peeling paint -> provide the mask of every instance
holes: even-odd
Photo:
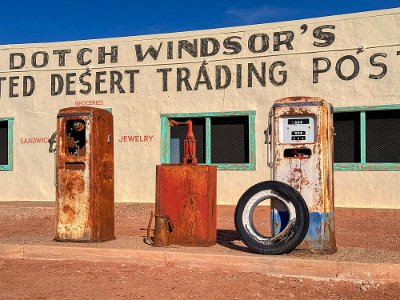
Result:
[[[85,107],[78,108],[68,108],[60,110],[57,121],[57,152],[56,175],[56,235],[55,240],[62,241],[80,241],[93,242],[114,239],[114,201],[113,138],[113,125],[111,113],[100,109]],[[71,125],[79,121],[83,131],[74,138]]]
[[[273,107],[272,132],[272,147],[274,155],[273,179],[287,183],[296,189],[303,197],[308,207],[310,215],[310,226],[306,238],[299,248],[328,253],[336,251],[334,216],[333,171],[333,124],[331,106],[322,99],[309,97],[293,97],[276,101]],[[315,140],[303,143],[298,141],[290,143],[285,143],[280,140],[279,125],[279,119],[283,116],[292,116],[296,117],[309,116],[315,116]],[[273,203],[272,208],[274,209],[272,222],[275,234],[286,226],[286,214],[277,203]]]

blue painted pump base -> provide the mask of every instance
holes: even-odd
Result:
[[[314,212],[310,212],[309,215],[310,216],[309,227],[307,234],[303,241],[296,249],[308,250],[323,254],[331,254],[337,252],[335,233],[335,223],[334,212],[326,213]],[[283,211],[271,210],[271,222],[274,234],[278,233],[285,228],[288,221],[288,211]]]

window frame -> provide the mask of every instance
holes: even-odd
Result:
[[[8,164],[6,165],[0,165],[0,171],[12,171],[13,169],[13,132],[14,118],[8,117],[2,117],[4,118],[0,118],[0,121],[7,121],[8,135]]]
[[[334,107],[334,113],[340,113],[359,112],[360,114],[360,163],[334,163],[334,170],[337,171],[400,171],[400,163],[366,163],[366,134],[367,130],[366,125],[366,112],[371,111],[399,110],[400,110],[400,104],[395,104],[393,105],[365,106],[343,107]]]
[[[161,121],[160,161],[162,164],[166,164],[170,163],[170,132],[169,119],[178,118],[205,118],[205,164],[217,166],[217,170],[244,170],[251,171],[255,170],[256,164],[256,154],[255,131],[255,119],[256,111],[232,111],[228,112],[217,112],[195,113],[180,113],[162,114],[160,115]],[[235,117],[238,116],[243,116],[248,117],[248,131],[249,143],[249,163],[211,163],[211,118],[216,117]]]

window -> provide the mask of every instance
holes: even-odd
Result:
[[[13,118],[0,118],[0,171],[7,171],[12,170],[13,166],[12,154],[13,140]]]
[[[335,108],[334,119],[335,136],[334,139],[334,154],[335,170],[400,170],[400,151],[398,150],[400,146],[400,105],[394,105],[390,106],[362,107],[341,107]]]
[[[169,120],[173,119],[180,122],[192,120],[193,126],[193,131],[196,141],[198,163],[216,165],[219,170],[255,170],[255,111],[244,111],[242,112],[204,113],[172,114],[165,114],[161,115],[161,130],[162,134],[161,149],[161,163],[181,163],[183,160],[183,154],[184,140],[186,136],[187,126],[179,126],[169,127]]]

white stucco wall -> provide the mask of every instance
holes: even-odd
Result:
[[[48,153],[48,144],[39,138],[49,137],[55,131],[57,110],[66,107],[80,105],[79,100],[99,108],[112,108],[115,130],[115,186],[117,202],[154,202],[155,184],[155,166],[160,163],[160,114],[177,113],[240,111],[256,110],[256,171],[218,171],[218,204],[235,204],[242,193],[253,184],[269,178],[263,132],[267,125],[267,114],[275,99],[297,95],[322,97],[336,106],[367,106],[400,104],[400,31],[400,9],[387,10],[278,23],[200,31],[121,38],[55,43],[0,46],[0,117],[14,117],[13,171],[0,171],[0,201],[37,200],[54,201],[54,156]],[[400,171],[335,171],[335,206],[400,208]],[[177,91],[177,68],[187,68],[191,71],[190,82],[193,89],[201,66],[205,67],[210,78],[212,89],[203,84],[196,90]],[[341,80],[335,71],[338,59],[351,55],[359,64],[359,73],[353,80]],[[77,73],[71,79],[70,89],[76,92],[67,96],[65,85],[60,94],[51,95],[52,75],[60,76],[65,80],[70,73]],[[216,89],[215,68],[221,64],[231,69],[232,81],[225,89]],[[252,88],[248,86],[247,69],[250,62],[260,72],[265,62],[267,77],[265,87],[254,78]],[[329,71],[319,74],[317,82],[313,82],[313,59],[322,57],[329,59],[332,65]],[[195,38],[198,43],[198,55],[193,57],[184,51],[180,59],[177,51],[178,41],[187,40],[193,43]],[[220,48],[217,54],[201,57],[201,44],[206,38],[218,41]],[[121,85],[126,93],[110,92],[110,71],[118,71],[123,75]],[[282,81],[281,71],[286,71],[287,78],[283,85],[275,86],[268,78],[269,67],[276,61],[284,62],[284,66],[277,66],[273,72],[275,81]],[[137,44],[145,51],[151,45],[156,49],[161,46],[157,60],[147,55],[143,61],[138,60]],[[31,95],[23,97],[23,76],[31,76],[36,83]],[[384,63],[388,69],[381,79],[370,79],[370,75],[379,75],[383,68],[371,65],[370,58],[377,53],[385,54],[375,58],[375,62]],[[107,53],[117,48],[116,61],[111,63],[110,55],[106,55],[104,64],[98,62],[99,50],[102,46]],[[288,38],[287,32],[293,32],[291,43],[274,50],[274,37]],[[147,142],[120,142],[123,136],[151,136]],[[355,69],[348,58],[341,66],[343,76],[350,76]],[[88,88],[79,82],[79,76],[86,72],[91,73],[83,78],[92,84],[92,89],[87,95],[79,92]],[[162,73],[156,70],[170,68],[168,75],[168,91],[163,91]],[[100,87],[105,93],[96,93],[94,83],[97,72],[103,72]],[[237,64],[242,66],[242,87],[236,87]],[[139,71],[134,76],[135,92],[130,92],[129,70]],[[318,29],[335,36],[329,43],[318,34]],[[83,62],[92,61],[87,65],[79,64],[77,57],[85,47],[91,50],[83,53]],[[235,54],[231,47],[234,42],[239,43],[242,49]],[[269,36],[268,49],[262,48],[261,39]],[[65,65],[60,62],[60,50],[65,50]],[[20,59],[23,54],[26,61],[23,67]],[[15,56],[14,66],[10,65],[10,58]],[[48,63],[44,64],[45,51],[48,55]],[[326,66],[321,60],[318,67],[322,69]],[[313,43],[327,43],[323,48]],[[249,40],[255,39],[255,44],[249,46]],[[32,67],[32,54],[37,63]],[[224,41],[232,42],[226,48]],[[172,44],[173,50],[168,52]]]

